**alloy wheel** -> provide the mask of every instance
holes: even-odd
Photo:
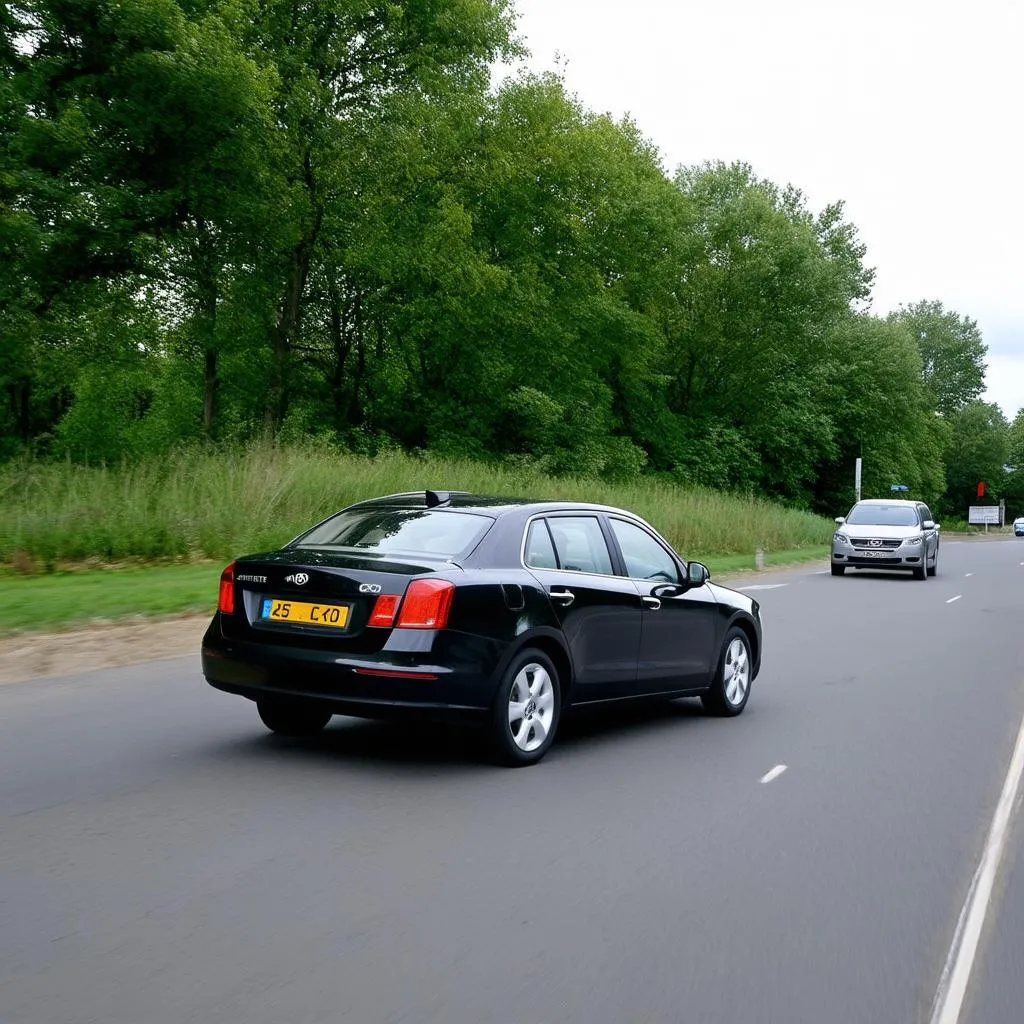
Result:
[[[523,666],[517,674],[510,691],[508,709],[508,721],[512,737],[517,747],[524,752],[532,752],[544,743],[552,724],[555,704],[553,683],[546,669],[535,661]]]

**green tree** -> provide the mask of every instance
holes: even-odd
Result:
[[[975,321],[944,308],[941,302],[933,300],[919,302],[902,308],[890,315],[893,320],[907,327],[914,337],[921,355],[923,380],[933,397],[935,408],[945,416],[952,415],[982,395],[985,389],[985,357],[987,350]]]
[[[973,400],[949,418],[950,434],[946,460],[946,469],[948,482],[947,505],[950,511],[964,514],[969,505],[976,503],[976,488],[979,481],[986,483],[986,500],[1000,497],[1003,484],[1007,454],[1008,424],[998,405]]]

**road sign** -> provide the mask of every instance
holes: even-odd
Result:
[[[977,488],[977,497],[984,497],[986,488],[984,481],[979,481]]]
[[[969,507],[968,523],[973,525],[990,524],[999,525],[1000,521],[1000,509],[998,505],[989,505],[985,506],[973,506]]]
[[[891,492],[900,493],[908,491],[909,489],[907,485],[899,484],[892,484],[890,488]]]

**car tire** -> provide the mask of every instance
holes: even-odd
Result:
[[[721,717],[734,717],[743,711],[749,698],[752,680],[753,660],[748,636],[740,627],[732,627],[725,636],[715,677],[711,687],[701,698],[702,705],[708,713]]]
[[[936,551],[933,564],[927,569],[927,575],[933,577],[937,576],[938,558],[938,552]]]
[[[307,737],[321,732],[332,716],[332,712],[318,705],[301,701],[262,700],[257,702],[257,709],[261,720],[268,729],[278,735],[293,737]]]
[[[492,752],[497,763],[510,767],[521,767],[537,763],[546,754],[554,739],[560,718],[561,704],[561,685],[556,668],[546,654],[534,648],[525,648],[514,657],[505,670],[494,701],[490,728]]]
[[[926,568],[926,562],[922,566],[913,568],[912,570],[913,578],[917,580],[926,580],[929,574]]]
[[[842,565],[832,564],[831,567],[831,576],[843,576],[845,573],[846,566]]]

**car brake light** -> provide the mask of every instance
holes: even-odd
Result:
[[[235,562],[231,562],[223,571],[220,578],[218,609],[221,614],[233,614],[235,609],[234,590],[234,574]]]
[[[378,595],[376,601],[368,621],[368,627],[392,627],[400,599],[400,595]]]
[[[435,579],[413,580],[407,589],[396,624],[397,628],[426,629],[438,629],[445,628],[456,585],[448,581]]]

